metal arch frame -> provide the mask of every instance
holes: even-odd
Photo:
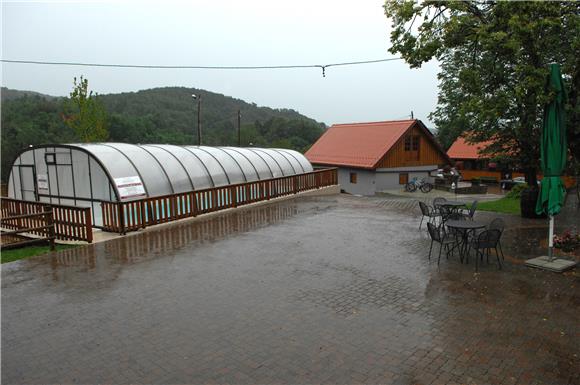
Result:
[[[16,154],[12,163],[9,179],[13,175],[12,169],[14,164],[20,157],[25,152],[37,149],[44,149],[60,147],[78,150],[87,154],[90,158],[94,159],[97,164],[102,168],[104,173],[108,179],[110,186],[113,186],[113,190],[118,201],[120,201],[120,195],[118,190],[114,182],[114,179],[108,170],[102,162],[92,153],[86,149],[81,146],[76,145],[64,144],[45,144],[41,145],[38,145],[26,148],[20,151]],[[99,145],[102,143],[94,143]],[[12,183],[15,184],[15,182]]]
[[[300,174],[299,173],[297,169],[296,169],[288,157],[279,149],[269,149],[277,153],[283,157],[289,163],[291,167],[294,171],[294,175]],[[302,168],[301,165],[300,167]]]
[[[282,176],[286,176],[286,175],[279,162],[271,155],[265,151],[261,150],[263,149],[252,148],[251,151],[256,152],[260,152],[270,157],[278,166],[282,175]]]
[[[211,147],[213,148],[224,153],[232,159],[239,168],[244,178],[244,181],[247,182],[247,177],[242,167],[238,161],[230,154],[220,147]]]
[[[214,155],[207,151],[202,148],[204,146],[197,146],[198,149],[206,153],[216,160],[216,161],[222,169],[224,172],[224,174],[226,177],[228,184],[231,184],[231,181],[227,172],[222,164]]]
[[[255,155],[259,158],[265,163],[267,167],[270,172],[271,178],[274,178],[273,170],[263,156],[262,156],[258,153],[254,151],[253,152],[251,148],[244,148],[244,149],[249,151]]]
[[[284,154],[286,154],[290,156],[297,161],[299,165],[302,170],[302,173],[306,173],[306,171],[303,166],[299,159],[291,152],[285,149],[278,149],[278,151]]]
[[[150,196],[145,182],[139,170],[130,158],[120,150],[113,146],[103,143],[96,143],[96,145],[100,145],[108,147],[113,149],[123,155],[129,162],[133,167],[137,173],[142,182],[142,184],[146,193],[147,197],[149,197]],[[116,185],[115,183],[115,187],[116,189]],[[120,198],[119,201],[121,201]]]
[[[141,149],[150,155],[159,165],[168,182],[172,194],[174,194],[175,190],[167,172],[162,164],[156,156],[146,149],[141,145],[137,145],[128,143],[124,143],[124,144],[128,144],[137,147]]]
[[[178,157],[168,150],[161,145],[151,144],[147,144],[147,146],[155,147],[164,151],[171,155],[181,166],[186,174],[190,182],[192,190],[196,189],[190,174],[185,166]],[[177,148],[181,148],[183,147],[179,147]]]
[[[239,151],[234,147],[224,147],[224,148],[232,151],[240,155],[246,159],[250,164],[254,170],[257,176],[258,176],[258,180],[261,180],[259,173],[254,164],[246,155]],[[268,164],[264,161],[264,162],[268,168],[269,168]],[[272,173],[270,169],[271,175]],[[247,182],[247,177],[246,180]]]
[[[198,146],[185,146],[181,148],[183,148],[188,152],[194,156],[201,164],[205,170],[211,182],[213,188],[214,187],[216,186],[213,177],[205,164],[194,152],[189,149],[189,147],[200,147]]]

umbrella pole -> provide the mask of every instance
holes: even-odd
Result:
[[[548,248],[549,246],[548,252],[548,256],[550,261],[554,261],[553,252],[553,246],[554,226],[554,219],[553,215],[548,215],[549,219],[549,229]]]

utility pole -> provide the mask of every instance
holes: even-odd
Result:
[[[414,118],[414,114],[412,110],[411,112],[411,120],[415,119]]]
[[[192,96],[196,101],[197,99],[197,140],[198,146],[202,146],[202,142],[201,121],[201,95],[198,95],[192,94]]]
[[[237,123],[239,124],[237,126],[238,130],[238,147],[241,147],[241,112],[239,108],[238,110],[237,119],[238,119]]]

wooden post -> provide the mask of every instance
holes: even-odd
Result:
[[[85,211],[85,223],[86,235],[86,239],[88,243],[92,243],[93,238],[92,227],[92,217],[91,210],[92,209],[88,208]]]
[[[126,234],[125,225],[125,219],[123,203],[118,201],[117,205],[117,209],[119,221],[119,230],[121,235],[125,235]]]
[[[45,213],[45,225],[49,227],[45,230],[45,231],[49,240],[50,248],[51,252],[55,250],[55,239],[54,220],[52,206],[48,205],[44,207]]]

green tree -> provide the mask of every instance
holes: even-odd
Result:
[[[400,54],[413,69],[434,58],[441,62],[439,104],[430,117],[437,125],[441,141],[448,146],[460,134],[468,131],[472,133],[471,141],[495,140],[495,145],[489,148],[489,153],[507,149],[518,165],[526,170],[526,177],[530,185],[534,186],[539,156],[539,143],[543,106],[552,96],[545,89],[549,62],[560,62],[565,78],[571,86],[569,111],[571,122],[579,122],[578,93],[574,88],[578,86],[580,59],[580,2],[424,1],[420,3],[398,1],[385,3],[386,16],[392,19],[391,53]],[[580,152],[579,145],[580,129],[577,124],[571,123],[569,133],[572,154],[577,157]]]
[[[88,90],[88,80],[81,76],[78,82],[76,76],[74,79],[74,87],[69,99],[65,100],[63,108],[64,110],[63,119],[68,126],[73,129],[81,142],[95,142],[104,141],[108,139],[107,116],[106,111],[96,94]]]

